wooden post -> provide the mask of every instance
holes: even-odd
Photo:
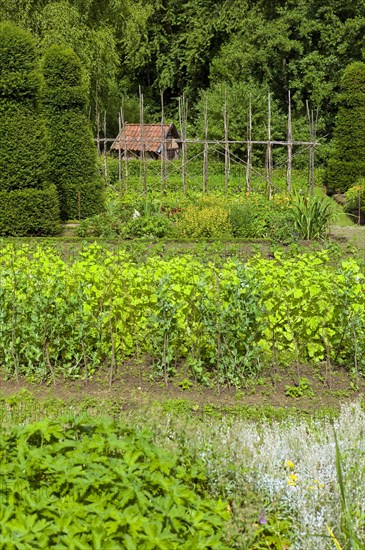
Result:
[[[147,170],[145,154],[145,146],[144,123],[144,108],[143,95],[141,91],[141,87],[139,87],[140,105],[140,141],[141,145],[140,158],[140,178],[143,174],[143,191],[146,196],[147,193]]]
[[[98,111],[96,114],[97,132],[97,147],[98,157],[102,156],[101,155],[100,140],[100,114]]]
[[[96,80],[95,93],[95,110],[96,118],[97,138],[97,148],[98,156],[99,158],[101,154],[100,145],[100,116],[98,104],[98,83]]]
[[[316,132],[316,123],[314,120],[314,111],[309,109],[309,103],[307,99],[306,103],[307,115],[309,127],[310,136],[310,140],[308,162],[308,192],[312,195],[314,195],[315,176],[314,171],[314,152]],[[318,116],[318,109],[317,111],[317,118]]]
[[[125,190],[127,193],[128,189],[128,165],[127,148],[127,144],[126,127],[125,129],[126,122],[124,116],[124,98],[122,98],[122,105],[120,114],[121,116],[121,121],[122,129],[124,132],[124,155],[125,175]]]
[[[160,95],[161,97],[161,153],[160,151],[161,157],[161,170],[162,190],[166,192],[167,170],[167,164],[166,166],[167,154],[166,145],[164,131],[164,102],[163,91]]]
[[[288,158],[287,159],[287,192],[289,193],[291,192],[292,172],[292,129],[291,106],[291,93],[289,89],[288,94],[288,117],[287,138],[288,142],[287,149]]]
[[[203,190],[206,194],[208,191],[208,118],[207,114],[208,112],[207,99],[206,97],[204,112],[204,130],[205,134],[204,147],[204,153],[203,158],[204,156],[203,171]]]
[[[268,137],[266,157],[266,173],[268,189],[268,196],[270,200],[272,197],[272,167],[273,169],[272,160],[272,155],[271,132],[271,94],[268,90]]]
[[[187,115],[187,101],[183,93],[182,99],[180,96],[178,101],[179,111],[179,119],[181,138],[181,146],[182,162],[181,166],[182,172],[182,190],[185,195],[187,187],[187,146],[186,137]]]
[[[250,93],[249,100],[248,122],[247,125],[247,153],[246,176],[246,192],[250,194],[251,188],[251,173],[252,151],[252,102],[251,95]]]
[[[121,150],[122,145],[121,142],[121,133],[122,129],[121,116],[121,110],[120,110],[118,118],[119,128],[119,133],[118,162],[118,172],[119,190],[120,194],[122,190],[122,164],[121,159],[122,155]]]
[[[225,188],[226,194],[228,191],[229,178],[230,168],[230,156],[228,138],[228,125],[227,108],[227,104],[226,89],[225,91],[225,98],[223,111],[224,123],[225,146]]]
[[[107,157],[107,130],[106,115],[106,111],[104,111],[104,169],[105,185],[107,185],[108,177]]]

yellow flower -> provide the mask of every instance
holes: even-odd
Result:
[[[288,479],[287,481],[288,485],[292,486],[296,486],[298,478],[299,477],[295,474],[290,474]]]
[[[293,470],[295,467],[294,463],[292,461],[288,460],[285,463],[285,464],[289,469]]]

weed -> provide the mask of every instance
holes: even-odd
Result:
[[[293,398],[308,397],[315,397],[313,392],[312,387],[309,381],[306,377],[302,377],[297,385],[292,386],[287,384],[285,387],[285,395]]]

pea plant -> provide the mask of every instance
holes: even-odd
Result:
[[[300,364],[326,362],[329,369],[335,364],[343,365],[360,375],[365,373],[365,291],[364,276],[355,260],[345,260],[336,268],[324,252],[285,257],[278,252],[273,260],[254,258],[245,265],[232,259],[219,266],[188,256],[165,259],[150,257],[137,264],[126,251],[112,251],[95,244],[84,248],[66,262],[52,247],[3,246],[0,267],[0,362],[6,376],[36,381],[47,380],[56,385],[58,378],[81,378],[87,382],[100,368],[109,369],[110,385],[121,372],[125,361],[148,365],[152,376],[162,377],[165,383],[183,366],[200,382],[217,385],[226,384],[241,386],[247,376],[256,374],[264,364],[296,364],[300,381]]]

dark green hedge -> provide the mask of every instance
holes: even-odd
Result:
[[[99,181],[93,182],[75,182],[77,183],[69,182],[62,186],[62,194],[59,194],[61,209],[61,218],[72,220],[79,219],[79,214],[80,214],[80,220],[98,214],[104,209],[104,197],[103,190]],[[80,213],[79,212],[79,202],[78,193],[80,193]]]
[[[36,62],[36,51],[34,39],[30,33],[9,22],[0,23],[0,75],[5,71],[23,71],[28,72],[34,69],[34,66]]]
[[[0,236],[24,236],[55,235],[59,233],[59,209],[57,192],[56,187],[52,185],[47,188],[42,190],[29,188],[10,191],[0,191]]]
[[[46,179],[48,171],[47,145],[44,122],[32,106],[14,103],[0,112],[0,191],[27,188],[42,188]],[[0,110],[3,105],[0,99]]]
[[[38,70],[35,44],[32,35],[28,32],[21,29],[10,23],[0,23],[0,95],[1,111],[5,108],[4,103],[19,101],[25,102],[29,101],[33,102],[37,100],[40,84],[40,74]]]
[[[45,84],[43,94],[43,100],[50,141],[51,170],[48,178],[56,185],[59,195],[61,216],[63,220],[79,218],[78,192],[81,197],[80,217],[85,218],[101,212],[104,206],[103,199],[103,186],[98,169],[96,149],[90,124],[85,113],[87,94],[83,81],[81,63],[77,55],[72,49],[61,46],[52,46],[45,55],[43,62],[43,72]]]
[[[38,100],[40,89],[40,74],[37,66],[35,45],[32,36],[27,32],[9,23],[0,25],[0,191],[31,187],[42,188],[47,176],[47,156],[46,135],[44,123],[39,111]]]
[[[55,188],[47,183],[48,167],[48,152],[46,128],[39,109],[39,102],[41,77],[37,63],[36,47],[32,37],[29,33],[9,23],[0,24],[0,235],[24,236],[39,235],[53,235],[58,232],[59,210],[57,192]]]
[[[336,121],[332,151],[325,176],[325,183],[329,193],[344,192],[354,185],[359,178],[365,175],[365,64],[361,62],[354,62],[345,69],[342,79],[342,89],[339,98],[339,109]]]

